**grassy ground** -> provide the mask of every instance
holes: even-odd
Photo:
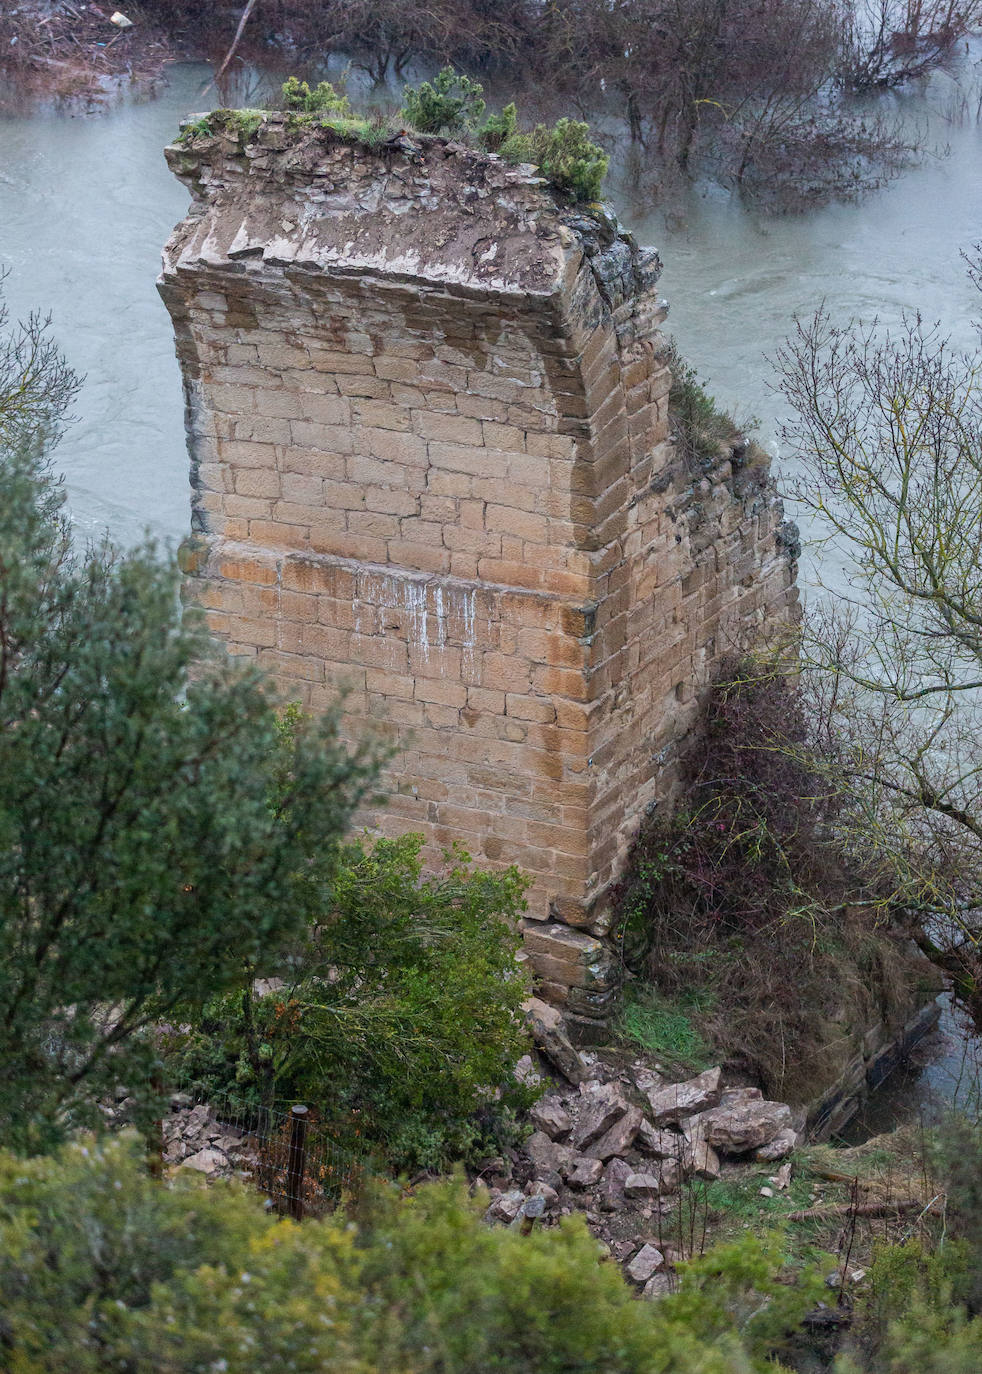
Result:
[[[931,1176],[929,1139],[917,1127],[907,1127],[848,1150],[828,1145],[807,1146],[792,1157],[790,1182],[780,1188],[779,1164],[727,1165],[721,1178],[713,1183],[690,1182],[683,1194],[676,1214],[662,1218],[664,1238],[687,1254],[700,1253],[714,1244],[737,1238],[746,1231],[781,1233],[789,1265],[796,1267],[827,1255],[829,1272],[845,1270],[844,1287],[863,1282],[851,1276],[868,1268],[876,1244],[936,1235],[944,1223],[944,1197]],[[761,1195],[761,1188],[769,1189],[772,1196]],[[877,1215],[864,1214],[875,1207]]]

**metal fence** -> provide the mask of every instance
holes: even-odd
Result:
[[[250,1183],[267,1197],[271,1207],[298,1220],[310,1215],[320,1215],[362,1191],[368,1175],[367,1164],[334,1141],[317,1112],[300,1103],[289,1107],[247,1107],[227,1097],[186,1087],[165,1092],[160,1081],[153,1083],[154,1094],[163,1101],[163,1109],[146,1134],[150,1171],[159,1176],[167,1166],[183,1166],[213,1177],[238,1177]]]

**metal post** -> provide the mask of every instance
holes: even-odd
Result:
[[[302,1220],[304,1207],[303,1198],[303,1188],[306,1158],[306,1140],[308,1124],[308,1108],[303,1105],[294,1105],[291,1111],[291,1128],[287,1175],[287,1203],[290,1214],[298,1222]]]

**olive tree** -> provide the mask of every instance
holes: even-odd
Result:
[[[982,602],[982,360],[913,314],[887,332],[874,323],[839,325],[824,310],[802,323],[779,355],[783,392],[794,413],[784,434],[805,469],[797,494],[825,527],[838,574],[804,623],[804,662],[816,721],[824,728],[826,751],[848,786],[852,803],[842,839],[868,865],[894,916],[903,912],[917,941],[955,980],[977,1014],[982,1012]],[[980,286],[978,248],[971,273]]]
[[[36,319],[0,349],[0,1138],[38,1143],[120,1081],[137,1090],[153,1047],[149,1030],[179,1004],[193,1003],[244,980],[246,968],[272,959],[309,920],[312,906],[328,901],[333,852],[372,770],[366,751],[348,753],[329,719],[296,729],[285,744],[275,703],[259,675],[212,656],[202,620],[179,612],[177,568],[148,545],[124,555],[105,543],[80,550],[72,546],[58,485],[42,452],[78,384]]]

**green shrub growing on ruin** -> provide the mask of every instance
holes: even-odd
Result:
[[[306,938],[283,967],[255,966],[257,976],[278,972],[287,980],[275,993],[214,998],[205,1005],[193,1032],[172,1044],[172,1074],[202,1091],[228,1093],[245,1103],[300,1099],[317,1109],[349,1148],[375,1151],[389,1168],[439,1168],[452,1159],[492,1153],[516,1139],[515,1112],[531,1099],[511,1075],[515,1062],[528,1048],[521,1007],[528,988],[515,958],[525,882],[514,869],[495,874],[473,867],[462,850],[451,853],[442,872],[422,874],[420,834],[397,839],[345,845],[340,852],[330,905],[315,918]]]
[[[425,81],[417,87],[407,86],[404,90],[401,114],[407,124],[418,132],[426,134],[461,134],[475,130],[484,113],[483,87],[448,65],[443,68],[431,82]]]
[[[275,701],[261,675],[215,656],[201,613],[180,613],[178,567],[147,545],[124,554],[103,543],[79,549],[63,513],[63,491],[44,454],[78,385],[36,318],[0,342],[0,778],[0,1140],[34,1150],[87,1118],[102,1120],[97,1104],[124,1081],[138,1094],[147,1077],[147,1029],[178,1005],[242,985],[249,960],[276,958],[307,928],[311,907],[322,911],[330,896],[334,855],[373,768],[367,754],[339,742],[334,720],[304,721],[284,740]]]
[[[491,152],[498,152],[501,148],[515,133],[517,126],[517,108],[514,102],[510,102],[497,114],[492,113],[477,130],[477,138],[482,147]]]
[[[536,164],[542,176],[558,189],[566,192],[574,199],[588,202],[598,200],[609,165],[609,157],[603,149],[589,139],[589,124],[561,117],[553,127],[540,124],[529,132],[512,134],[500,147],[501,155],[513,162],[531,162]]]
[[[672,379],[669,400],[669,417],[673,438],[680,453],[691,464],[713,465],[741,436],[741,431],[734,420],[706,390],[696,371],[681,355],[673,339],[669,347],[668,362]]]

